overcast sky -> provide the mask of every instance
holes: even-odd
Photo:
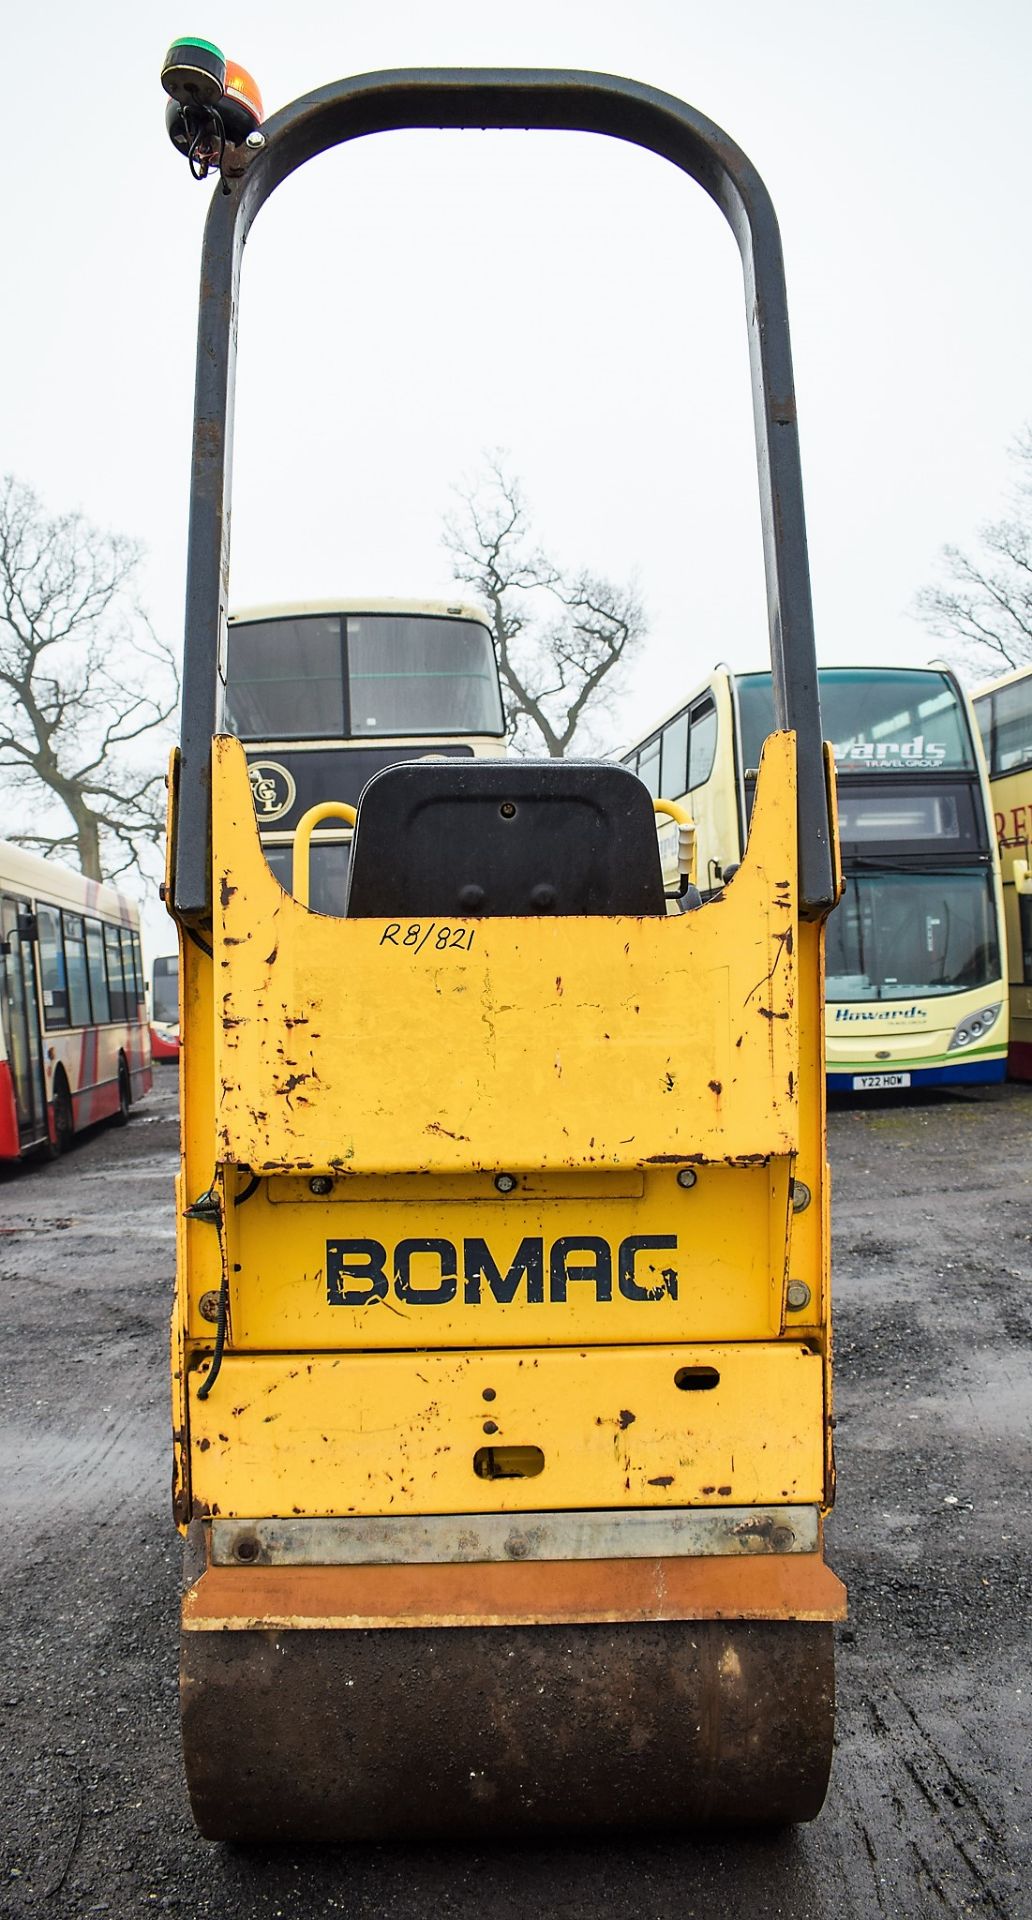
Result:
[[[679,95],[727,129],[764,175],[779,215],[785,249],[820,659],[925,662],[935,647],[910,610],[945,541],[969,542],[1005,494],[1008,443],[1032,412],[1029,115],[1032,7],[1017,0],[780,1],[615,0],[378,0],[212,0],[193,15],[138,0],[55,1],[19,11],[6,28],[4,264],[0,468],[34,485],[52,510],[73,507],[146,543],[148,605],[161,632],[181,635],[198,255],[209,187],[195,185],[165,137],[159,70],[167,43],[186,30],[211,38],[255,73],[270,112],[313,86],[377,67],[499,64],[591,68],[629,75]],[[702,191],[659,158],[588,135],[425,133],[376,135],[311,164],[281,188],[255,222],[244,267],[234,504],[233,604],[330,594],[446,594],[450,580],[439,532],[453,482],[475,471],[483,448],[505,448],[526,486],[540,540],[566,562],[641,581],[651,634],[615,723],[614,738],[633,740],[723,658],[740,667],[763,661],[766,637],[741,271],[732,233]]]

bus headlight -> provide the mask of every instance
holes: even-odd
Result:
[[[976,1042],[994,1025],[1000,1012],[1002,1003],[997,1003],[982,1008],[975,1014],[958,1023],[946,1050],[951,1051],[963,1048]]]

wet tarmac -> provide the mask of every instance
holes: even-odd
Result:
[[[0,1319],[3,1329],[0,1513],[5,1563],[0,1671],[4,1764],[0,1774],[0,1915],[269,1916],[484,1920],[626,1916],[628,1920],[920,1920],[971,1914],[1032,1920],[1032,1794],[1029,1759],[1032,1526],[1032,1086],[836,1108],[830,1119],[834,1196],[839,1494],[829,1556],[850,1587],[851,1619],[839,1634],[839,1747],[829,1800],[818,1822],[794,1832],[475,1849],[244,1851],[210,1847],[193,1830],[179,1766],[176,1683],[179,1544],[170,1524],[166,1336],[174,1256],[175,1068],[165,1068],[126,1129],[96,1128],[63,1161],[0,1173]],[[410,1756],[410,1790],[419,1792],[421,1755]]]

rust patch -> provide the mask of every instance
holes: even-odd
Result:
[[[722,1083],[717,1080],[710,1080],[708,1084],[710,1089],[716,1096],[720,1096],[722,1092]]]
[[[663,1475],[648,1479],[648,1485],[658,1487],[668,1487],[673,1485],[674,1475]]]
[[[625,1409],[621,1409],[618,1418],[618,1425],[621,1430],[626,1430],[627,1427],[635,1421],[636,1417],[632,1411]]]
[[[228,875],[224,875],[221,882],[220,891],[220,902],[223,909],[227,908],[236,892],[237,888],[229,884]]]

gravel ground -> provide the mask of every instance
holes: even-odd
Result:
[[[0,1775],[0,1911],[5,1915],[319,1916],[522,1920],[522,1916],[786,1920],[920,1920],[958,1914],[1032,1918],[1028,1713],[1032,1446],[1028,1360],[1032,1336],[1031,1088],[1011,1087],[833,1111],[839,1494],[829,1556],[850,1587],[851,1621],[840,1633],[840,1744],[829,1802],[817,1824],[793,1833],[476,1850],[240,1852],[208,1846],[194,1833],[179,1769],[175,1667],[179,1546],[168,1516],[166,1328],[174,1254],[175,1070],[165,1068],[126,1130],[94,1129],[63,1162],[0,1173],[0,1313],[4,1334],[0,1506],[6,1557],[0,1679],[6,1763]]]

